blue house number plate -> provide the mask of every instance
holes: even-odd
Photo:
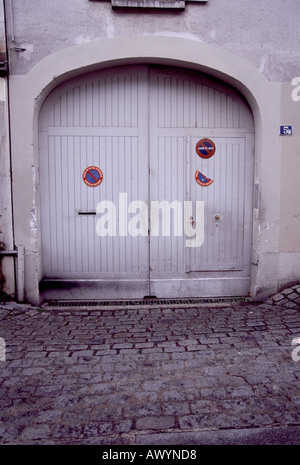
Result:
[[[280,135],[292,135],[293,130],[293,126],[291,125],[281,125],[280,128]]]

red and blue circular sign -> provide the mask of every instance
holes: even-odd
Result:
[[[88,166],[84,171],[82,176],[85,183],[87,185],[91,187],[95,187],[101,184],[101,183],[103,179],[103,174],[100,168],[99,168],[95,166]]]
[[[198,141],[196,145],[196,151],[198,155],[202,158],[207,159],[213,156],[216,150],[216,147],[213,141],[205,138]]]
[[[202,173],[198,170],[197,170],[195,174],[195,178],[197,183],[202,186],[206,187],[211,185],[213,182],[213,180],[209,178]]]

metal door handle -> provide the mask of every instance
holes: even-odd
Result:
[[[216,214],[215,217],[216,220],[219,220],[220,219],[220,215],[218,214]]]
[[[96,215],[96,211],[78,211],[78,215]]]

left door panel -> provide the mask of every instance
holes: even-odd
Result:
[[[47,282],[46,298],[59,298],[62,290],[64,296],[79,298],[88,292],[89,298],[114,298],[143,297],[149,293],[149,261],[147,224],[141,225],[141,218],[147,219],[147,210],[141,212],[141,206],[148,206],[148,154],[147,87],[147,67],[125,68],[121,67],[95,74],[70,82],[53,92],[44,106],[40,121],[40,168],[42,241],[44,278]],[[83,172],[90,166],[99,167],[103,174],[103,181],[96,187],[88,186],[83,179]]]

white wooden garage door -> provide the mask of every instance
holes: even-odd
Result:
[[[250,287],[250,261],[252,230],[253,140],[253,123],[250,110],[242,98],[230,87],[197,73],[177,69],[143,65],[132,67],[120,67],[91,74],[68,82],[53,91],[44,104],[40,117],[40,170],[42,253],[46,298],[86,298],[93,299],[139,298],[149,295],[160,297],[179,297],[247,295]],[[208,138],[213,149],[197,149],[207,143]]]

